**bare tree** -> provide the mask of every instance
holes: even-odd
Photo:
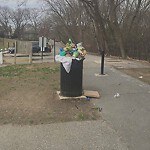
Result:
[[[17,3],[17,5],[18,7],[25,6],[28,1],[29,0],[18,0]]]
[[[97,42],[98,48],[100,51],[106,51],[104,50],[108,49],[107,37],[106,32],[105,21],[103,17],[103,15],[99,7],[100,3],[98,0],[88,1],[90,0],[79,0],[83,3],[88,15],[92,18],[94,23],[94,27],[96,31],[95,33],[96,33]]]
[[[48,8],[47,11],[49,12],[49,16],[52,16],[53,21],[62,29],[60,30],[64,30],[65,31],[60,31],[59,29],[59,33],[63,33],[69,38],[73,38],[71,39],[75,42],[83,41],[84,39],[83,33],[85,29],[86,28],[84,28],[87,22],[86,23],[85,15],[83,15],[84,11],[83,10],[83,5],[77,1],[59,0],[54,1],[50,0],[44,0],[48,5],[47,4]]]
[[[14,34],[14,38],[16,38],[21,39],[23,35],[25,25],[28,23],[29,19],[29,10],[25,8],[17,8],[17,9],[12,11],[11,13],[11,17],[10,15],[12,21],[14,24],[15,29]]]
[[[115,0],[108,0],[109,10],[109,20],[110,20],[109,22],[112,30],[113,30],[115,37],[116,40],[121,52],[122,57],[125,58],[126,58],[126,53],[124,45],[123,34],[122,36],[121,30],[119,24],[119,18],[117,16],[117,8],[119,5],[120,4],[118,0],[118,3],[115,3]]]
[[[134,55],[139,58],[146,53],[149,53],[150,45],[148,48],[148,42],[146,42],[150,40],[149,31],[150,33],[150,19],[149,15],[150,11],[150,0],[76,0],[72,1],[68,0],[42,0],[46,3],[45,12],[46,12],[39,26],[40,31],[40,35],[52,36],[66,42],[68,38],[72,38],[74,42],[84,41],[87,45],[88,48],[95,51],[96,47],[95,46],[97,40],[98,49],[101,51],[106,51],[113,55],[121,56],[124,58]],[[37,25],[32,22],[35,26]],[[146,57],[149,55],[145,55]],[[143,45],[143,47],[140,46]]]
[[[6,7],[0,7],[0,19],[1,33],[3,36],[4,37],[9,37],[10,36],[12,31],[11,32],[10,19],[10,8]]]
[[[39,10],[41,9],[35,8],[30,8],[29,11],[29,15],[30,13],[29,18],[29,22],[31,25],[31,26],[33,29],[35,37],[33,38],[37,39],[39,35],[39,26],[40,28],[42,17],[43,19],[42,12]]]

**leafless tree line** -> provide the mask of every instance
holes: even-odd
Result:
[[[0,8],[0,28],[3,28],[4,34],[3,36],[9,36],[10,32],[12,32],[12,26],[14,31],[13,37],[18,38],[25,38],[25,34],[30,35],[27,33],[34,33],[35,39],[42,35],[45,36],[66,42],[67,42],[70,37],[75,43],[79,42],[83,42],[88,51],[94,52],[98,52],[105,51],[106,55],[111,55],[120,56],[124,58],[130,57],[135,58],[141,59],[150,60],[150,6],[150,0],[54,0],[43,0],[45,6],[42,12],[36,9],[26,8],[19,8],[15,10],[11,10],[10,8]],[[0,31],[0,35],[2,35],[1,30]]]
[[[5,7],[0,6],[0,37],[7,38],[13,38],[23,40],[38,40],[39,35],[40,36],[48,36],[49,32],[48,31],[49,26],[48,25],[46,18],[44,17],[44,13],[38,8],[31,8],[21,7],[25,2],[26,1],[22,1],[22,3],[15,8]],[[45,24],[47,23],[47,25],[45,28]],[[45,35],[44,34],[45,31]]]
[[[130,57],[149,60],[150,58],[150,46],[149,42],[150,38],[150,0],[69,0],[58,0],[54,1],[50,0],[44,0],[47,4],[47,11],[49,12],[49,16],[52,17],[53,22],[54,20],[53,28],[55,32],[55,36],[60,38],[61,40],[66,41],[70,37],[76,42],[82,41],[86,45],[87,49],[93,52],[98,52],[105,51],[106,54],[111,55],[115,55],[120,56],[124,58]]]

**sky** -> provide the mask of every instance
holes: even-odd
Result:
[[[0,6],[8,6],[12,8],[14,8],[23,3],[21,2],[24,0],[0,0]],[[31,7],[32,8],[39,7],[40,8],[42,4],[42,1],[41,3],[42,0],[27,0],[26,7]]]

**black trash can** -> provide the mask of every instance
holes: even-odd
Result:
[[[81,96],[83,91],[82,87],[82,83],[83,69],[83,60],[79,60],[79,61],[75,59],[73,59],[72,62],[71,69],[69,73],[67,73],[61,62],[61,66],[60,83],[61,95],[63,96],[70,97],[74,97]]]

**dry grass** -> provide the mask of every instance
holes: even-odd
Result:
[[[47,63],[41,64],[23,65],[9,66],[0,68],[0,124],[19,124],[23,125],[28,124],[41,124],[70,121],[94,120],[99,118],[99,114],[97,110],[93,109],[92,110],[93,106],[91,102],[85,100],[73,101],[74,100],[68,101],[63,101],[59,100],[56,91],[59,90],[59,83],[60,85],[59,76],[60,76],[59,71],[59,64]]]

